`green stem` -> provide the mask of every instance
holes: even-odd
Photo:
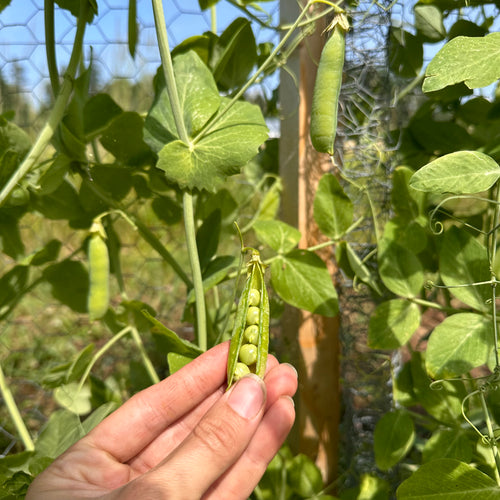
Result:
[[[197,334],[199,347],[203,350],[207,350],[207,343],[206,310],[201,271],[196,243],[196,233],[192,194],[186,191],[183,196],[184,221],[187,247],[192,273],[193,284],[196,301]],[[169,45],[162,4],[161,0],[152,0],[158,44],[166,83],[166,88],[179,138],[188,146],[191,142],[186,129],[178,96]]]
[[[1,364],[0,365],[0,391],[5,405],[16,428],[20,438],[24,446],[27,451],[32,451],[35,449],[33,441],[25,424],[22,418],[11,391],[7,384]]]
[[[45,36],[46,54],[47,64],[53,95],[57,96],[60,88],[58,71],[57,67],[55,45],[54,20],[54,0],[44,0],[44,14]]]
[[[200,265],[196,240],[196,232],[194,220],[193,201],[191,193],[185,192],[183,196],[184,220],[188,253],[192,271],[193,285],[195,296],[198,346],[203,350],[207,350],[208,339],[206,321],[206,312],[204,292]]]
[[[92,358],[85,370],[82,376],[78,385],[76,393],[79,394],[85,383],[93,367],[100,358],[104,354],[119,340],[127,334],[132,331],[133,327],[127,326],[120,331],[116,334],[99,349]]]
[[[490,264],[492,280],[493,281],[496,277],[494,273],[493,268],[496,258],[497,237],[500,220],[500,187],[497,183],[496,190],[497,202],[494,206],[493,227],[490,237]],[[494,284],[492,283],[492,311],[494,334],[495,364],[497,368],[500,362],[498,348],[498,330],[496,318],[496,279]]]
[[[141,358],[145,368],[149,375],[151,379],[153,384],[160,382],[160,378],[159,378],[149,357],[145,349],[144,345],[140,336],[136,328],[131,327],[131,331],[132,337],[134,341],[138,347]]]
[[[484,413],[491,449],[496,466],[495,473],[495,477],[498,485],[500,486],[500,456],[490,416],[487,406],[485,398],[483,392],[479,392],[479,395],[483,412]]]
[[[167,30],[166,28],[162,2],[161,0],[152,0],[155,25],[161,61],[166,83],[166,89],[169,99],[175,123],[179,137],[185,144],[191,144],[187,133],[178,96],[177,91],[172,61],[170,53]]]
[[[462,311],[462,309],[459,309],[451,307],[443,306],[435,302],[429,301],[415,297],[408,299],[409,300],[414,303],[427,307],[435,309],[443,312],[450,313],[456,313]]]
[[[5,185],[0,193],[0,206],[3,204],[11,192],[26,174],[31,170],[47,147],[63,117],[73,89],[73,81],[75,77],[82,51],[83,41],[89,5],[88,0],[80,0],[80,11],[77,23],[77,28],[71,56],[60,91],[55,101],[47,121],[41,131],[27,156]]]
[[[217,14],[216,5],[213,5],[211,8],[211,32],[215,34],[217,33]]]
[[[138,230],[143,238],[173,269],[176,273],[188,287],[192,286],[191,281],[169,251],[164,246],[142,221],[135,215],[128,214],[122,206],[112,198],[106,195],[102,190],[86,177],[81,178],[93,192],[107,204],[114,209],[120,211],[126,216],[125,219],[130,221],[134,227]]]

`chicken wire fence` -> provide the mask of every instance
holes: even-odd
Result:
[[[381,151],[387,148],[391,98],[395,84],[389,80],[387,68],[387,39],[392,13],[403,7],[383,2],[361,4],[352,18],[353,32],[347,39],[346,65],[342,93],[339,131],[340,155],[338,162],[345,174],[354,179],[364,179],[380,207],[387,206],[391,157],[381,161]],[[77,314],[50,298],[49,290],[37,286],[17,306],[15,314],[0,324],[0,358],[29,430],[39,430],[54,408],[54,402],[39,383],[45,367],[70,357],[90,342],[100,343],[110,335],[101,326],[89,324],[86,316]],[[390,388],[384,389],[389,379],[387,362],[364,347],[368,316],[373,308],[372,298],[354,291],[349,281],[341,280],[340,296],[342,320],[344,419],[343,470],[370,470],[373,466],[371,438],[376,419],[389,405]],[[127,26],[128,0],[99,0],[99,14],[87,29],[85,51],[87,61],[91,59],[95,74],[94,91],[105,89],[123,108],[143,112],[147,110],[153,99],[151,79],[160,64],[150,0],[137,0],[139,38],[134,60],[128,53]],[[43,0],[24,0],[22,11],[7,7],[0,15],[0,93],[2,112],[11,109],[16,110],[16,123],[34,136],[43,124],[52,99],[48,71],[44,63]],[[127,289],[134,290],[134,298],[148,303],[159,312],[159,318],[170,325],[182,317],[182,306],[174,301],[173,273],[161,258],[154,258],[139,236],[122,221],[117,221],[124,251],[124,275]],[[197,0],[169,0],[165,11],[172,47],[187,37],[210,29],[210,14],[200,12]],[[81,233],[62,223],[26,217],[21,228],[23,242],[33,250],[55,235],[64,243],[61,257],[69,255],[81,244]],[[72,48],[75,20],[66,10],[56,9],[56,42],[58,63],[63,69]],[[182,239],[137,205],[149,227],[174,255],[183,255]],[[113,353],[98,363],[103,376],[130,362],[133,345],[124,343],[113,348]],[[6,411],[0,412],[0,453],[6,454],[16,449],[17,437]],[[361,255],[366,255],[373,247],[373,242],[365,237],[374,230],[368,222],[358,229],[359,240],[354,244]],[[235,7],[217,18],[222,29],[240,13]],[[262,29],[258,41],[276,40],[276,31]],[[1,255],[0,270],[8,269],[13,263]],[[277,18],[279,6],[276,1],[268,10]]]

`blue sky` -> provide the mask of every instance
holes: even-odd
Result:
[[[154,73],[159,63],[153,19],[151,0],[137,0],[138,21],[140,26],[139,41],[135,60],[128,54],[127,33],[128,0],[98,0],[99,15],[87,29],[85,37],[87,58],[92,45],[94,64],[99,65],[99,71],[103,78],[140,78],[145,75]],[[45,58],[43,0],[12,0],[11,5],[0,14],[0,68],[3,77],[9,81],[14,81],[14,60],[23,70],[23,82],[26,92],[33,96],[35,101],[41,101],[44,95],[48,76]],[[198,0],[164,0],[164,8],[171,48],[189,36],[202,33],[210,29],[210,12],[200,12]],[[74,19],[68,11],[56,8],[56,21],[57,59],[60,70],[67,63],[71,51],[74,34]],[[217,24],[219,33],[235,18],[243,14],[226,1],[221,0],[217,6]],[[276,16],[278,12],[278,2],[276,1],[262,3],[262,7]],[[271,35],[268,31],[257,34],[261,41],[268,40]]]

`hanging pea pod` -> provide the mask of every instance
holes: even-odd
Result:
[[[245,285],[238,304],[230,347],[227,369],[227,389],[240,378],[249,373],[254,373],[263,378],[265,374],[268,351],[269,337],[269,300],[264,278],[265,265],[261,261],[259,251],[252,249],[252,255],[250,260],[247,264],[247,276]],[[243,252],[249,248],[243,248]]]
[[[102,318],[108,310],[109,302],[109,259],[108,248],[106,242],[106,234],[100,219],[94,221],[90,230],[90,237],[88,247],[89,273],[89,288],[87,300],[87,307],[91,321]]]

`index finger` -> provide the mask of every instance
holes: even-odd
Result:
[[[180,370],[162,381],[136,394],[93,429],[85,439],[90,441],[92,445],[107,452],[122,463],[130,460],[174,422],[187,413],[220,388],[226,380],[226,365],[229,346],[227,341],[212,348],[195,359]]]

